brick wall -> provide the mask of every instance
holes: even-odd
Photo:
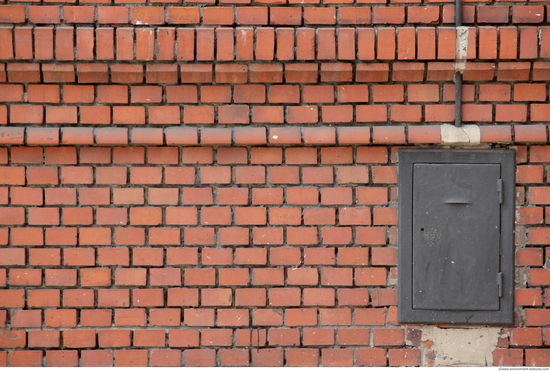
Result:
[[[0,0],[0,357],[0,366],[401,366],[438,365],[438,342],[422,338],[427,326],[397,324],[397,152],[400,147],[515,148],[517,156],[516,265],[515,326],[499,328],[498,338],[484,357],[489,364],[504,366],[550,366],[550,313],[546,300],[550,274],[546,267],[550,237],[546,205],[550,205],[548,132],[550,64],[550,5],[539,1],[464,3],[463,20],[469,31],[463,90],[463,119],[480,137],[453,141],[443,135],[454,120],[456,36],[452,1],[349,0],[149,0],[48,0],[32,2]]]

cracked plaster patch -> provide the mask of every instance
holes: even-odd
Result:
[[[475,125],[467,125],[459,127],[449,124],[441,125],[441,140],[443,144],[465,144],[476,145],[480,144],[480,130],[479,126]]]
[[[466,62],[468,50],[469,27],[460,26],[462,27],[457,27],[456,46],[455,45],[456,51],[456,61],[454,65],[455,71],[460,71],[458,72],[464,73],[466,66]]]
[[[424,344],[425,352],[422,358],[422,366],[493,366],[492,352],[496,349],[501,329],[492,327],[482,328],[445,329],[432,326],[424,326],[417,328],[422,331],[422,343]]]

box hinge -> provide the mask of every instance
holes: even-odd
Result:
[[[503,202],[503,186],[502,179],[498,179],[497,182],[497,189],[499,204],[502,204]]]
[[[497,273],[497,281],[499,297],[502,297],[503,295],[503,285],[502,276],[502,272],[498,272],[500,273]]]

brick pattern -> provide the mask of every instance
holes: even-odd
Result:
[[[76,365],[80,355],[81,365],[148,365],[180,365],[184,357],[186,365],[283,365],[286,352],[287,363],[321,361],[324,365],[339,364],[341,350],[318,350],[317,346],[393,346],[385,338],[403,337],[403,329],[375,332],[371,341],[369,326],[384,326],[396,304],[396,209],[395,204],[396,166],[387,147],[266,148],[210,147],[11,147],[7,155],[12,166],[0,168],[1,219],[0,294],[3,348],[10,348],[11,366],[29,362],[46,365]],[[259,335],[261,352],[274,352],[267,357],[255,355]],[[376,362],[385,362],[386,350],[380,347]],[[355,352],[352,348],[344,350],[348,362]],[[295,351],[306,352],[307,358],[300,356],[293,361]]]
[[[67,1],[51,2],[47,5],[1,5],[2,13],[0,22],[7,24],[19,24],[28,23],[42,25],[78,24],[119,25],[131,24],[141,26],[184,25],[277,25],[295,26],[310,25],[323,26],[339,24],[368,25],[387,24],[454,24],[454,5],[418,1],[412,3],[401,0],[391,1],[367,0],[311,0],[306,3],[294,0],[285,1],[267,0],[252,1],[248,0],[221,0],[217,3],[213,0],[195,1],[152,1],[147,5],[147,0],[118,1],[108,1]],[[543,24],[548,15],[548,6],[536,1],[520,1],[516,5],[483,3],[483,4],[463,4],[463,24]],[[53,5],[56,3],[71,5]]]
[[[54,147],[12,146],[2,154],[8,166],[0,167],[0,243],[3,247],[0,257],[0,320],[3,348],[9,348],[10,365],[78,365],[86,366],[127,365],[277,365],[409,365],[419,365],[420,349],[393,349],[406,345],[404,329],[396,328],[397,222],[397,147],[375,146],[315,147]],[[543,145],[515,146],[518,156],[516,264],[527,272],[516,291],[516,305],[525,308],[524,326],[506,330],[493,357],[496,365],[522,365],[524,346],[528,365],[545,363],[544,347],[548,317],[542,290],[550,279],[544,264],[549,233],[545,225],[545,208],[549,202],[545,164],[550,163],[550,147]],[[256,355],[255,345],[268,355]]]
[[[376,0],[177,0],[53,1],[15,2],[0,0],[0,366],[259,366],[406,366],[435,365],[436,352],[415,327],[397,324],[397,152],[402,147],[442,147],[442,125],[454,122],[455,29],[453,4],[446,1]],[[547,218],[550,203],[548,134],[550,63],[550,5],[536,1],[465,3],[462,18],[469,31],[463,90],[463,121],[479,127],[482,148],[514,148],[517,152],[515,325],[502,329],[496,350],[489,356],[495,366],[550,366],[550,314],[546,301],[550,277],[547,262],[550,233]]]
[[[80,144],[89,144],[94,132],[116,132],[127,137],[125,127],[160,127],[185,125],[206,127],[215,125],[248,126],[252,124],[276,127],[283,124],[316,126],[361,124],[365,125],[436,124],[454,122],[454,86],[452,82],[414,80],[414,74],[401,70],[403,77],[399,83],[384,84],[361,82],[325,80],[321,71],[321,82],[317,81],[317,73],[312,80],[282,84],[273,84],[262,81],[248,83],[246,79],[237,84],[223,84],[179,85],[148,85],[100,84],[68,85],[31,83],[25,84],[4,84],[0,97],[0,112],[0,124],[14,126],[46,125],[49,129],[35,132],[55,136],[56,127],[63,126],[71,138],[83,137]],[[468,123],[489,124],[511,124],[546,123],[550,109],[547,83],[539,81],[471,81],[463,84],[463,121]],[[1,141],[20,140],[18,132],[23,128],[12,128],[14,135]],[[392,74],[397,79],[397,71],[394,63]],[[525,69],[526,76],[537,71]],[[135,136],[146,131],[134,129]],[[361,71],[356,71],[356,79],[363,75]],[[156,137],[135,140],[148,139],[157,144]],[[365,69],[367,75],[373,78],[373,73]],[[101,128],[115,124],[118,128]],[[151,129],[151,133],[159,132],[163,129]],[[109,141],[114,139],[109,136],[104,139]],[[422,68],[419,75],[425,75]],[[100,145],[101,139],[95,138]],[[385,71],[386,78],[390,70]]]
[[[284,83],[295,84],[349,82],[368,82],[373,83],[396,82],[447,82],[453,80],[454,64],[450,62],[416,62],[364,63],[360,61],[356,63],[337,62],[333,63],[289,62],[249,63],[218,63],[214,66],[210,63],[160,64],[78,63],[74,65],[43,63],[16,63],[0,64],[0,82],[8,82],[14,84],[34,84],[42,82],[52,84],[122,84],[131,85],[147,83],[156,85],[161,84],[245,84],[250,83],[271,84]],[[531,81],[544,83],[549,80],[549,62],[468,62],[465,66],[464,80],[470,82],[484,81],[513,82]],[[20,101],[18,86],[14,85],[2,97],[2,102]],[[71,89],[87,89],[81,86]],[[154,100],[147,103],[159,103]],[[48,93],[55,95],[54,91]],[[190,103],[186,101],[177,103]]]
[[[516,147],[517,160],[516,187],[516,254],[515,261],[518,270],[525,269],[527,273],[525,279],[521,279],[515,289],[515,303],[517,307],[523,307],[524,315],[519,316],[516,310],[516,323],[513,328],[502,330],[498,347],[493,353],[493,361],[495,366],[514,366],[544,364],[548,364],[547,349],[538,349],[550,344],[547,339],[545,326],[546,306],[543,302],[544,288],[550,275],[545,277],[546,248],[541,240],[546,232],[545,205],[544,195],[547,181],[545,173],[548,167],[545,163],[549,158],[547,154],[550,147],[544,145],[520,146]]]
[[[419,27],[418,23],[403,27],[389,25],[366,27],[352,27],[366,24],[341,19],[345,9],[354,11],[353,16],[358,17],[354,8],[339,8],[339,23],[349,27],[336,27],[336,8],[320,8],[316,10],[332,10],[330,27],[313,28],[324,21],[308,22],[306,17],[303,28],[300,19],[296,27],[265,27],[259,26],[237,27],[160,27],[156,28],[128,27],[114,27],[34,26],[0,26],[0,32],[5,46],[0,52],[0,59],[7,60],[30,61],[35,60],[44,63],[51,61],[65,62],[80,61],[151,61],[168,62],[172,61],[222,62],[235,61],[299,61],[332,60],[349,61],[436,60],[448,61],[455,59],[455,29],[446,25]],[[521,26],[514,24],[502,26],[470,26],[468,60],[532,60],[538,58],[548,58],[550,43],[550,27],[537,25]],[[220,10],[224,8],[202,8],[204,15],[211,9]],[[311,12],[316,8],[304,8],[305,15]],[[374,8],[374,17],[379,9],[400,9],[399,8]],[[289,8],[271,8],[271,20],[274,10]],[[357,8],[367,10],[370,15],[370,8]],[[167,8],[168,17],[172,8]],[[233,13],[229,25],[233,24]],[[225,8],[233,12],[234,8]]]
[[[254,145],[286,146],[345,145],[388,144],[442,144],[442,127],[438,125],[425,126],[419,125],[395,126],[353,127],[310,127],[274,128],[254,127],[232,128],[184,128],[172,127],[164,129],[158,128],[56,128],[10,127],[0,128],[0,145],[55,146],[62,145],[94,145],[102,147],[110,147],[120,145],[146,145],[193,147],[194,146],[231,145],[237,147],[244,147]],[[481,143],[543,143],[548,141],[548,127],[540,124],[479,126]],[[174,151],[174,156],[179,151],[177,147],[172,147],[166,150]],[[0,159],[0,164],[8,164],[7,155],[5,160]],[[63,147],[68,151],[75,151],[75,148]],[[42,152],[36,152],[38,160]],[[19,149],[23,147],[13,147]]]

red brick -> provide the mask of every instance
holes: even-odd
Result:
[[[497,75],[497,81],[527,81],[530,68],[530,64],[527,62],[499,62],[498,66]]]
[[[401,346],[405,344],[404,333],[402,329],[373,329],[373,337],[374,341],[373,346]]]
[[[338,289],[338,304],[341,306],[364,306],[368,304],[369,298],[368,289]]]
[[[312,124],[318,122],[318,107],[312,106],[300,106],[296,107],[288,106],[287,109],[287,123],[292,124]]]
[[[134,330],[134,341],[133,345],[139,347],[163,347],[165,344],[165,330]]]
[[[63,250],[64,260],[64,264],[71,266],[91,266],[95,265],[95,250],[92,248],[67,248]]]
[[[132,23],[140,25],[158,25],[164,23],[164,8],[139,7],[134,7],[132,10]]]
[[[199,331],[193,330],[170,330],[169,335],[169,345],[172,347],[195,347],[199,346]]]
[[[117,367],[146,367],[148,364],[148,350],[116,350],[115,356],[116,362]]]
[[[160,349],[151,351],[150,362],[151,366],[156,367],[166,367],[181,366],[182,360],[181,361],[182,356],[182,352],[180,350],[172,349]]]
[[[150,308],[149,325],[156,326],[180,326],[181,322],[181,308]]]
[[[111,282],[111,270],[107,268],[87,268],[85,269],[81,269],[80,274],[81,272],[81,287],[92,286],[110,286]]]
[[[258,352],[252,352],[252,367],[282,367],[284,362],[283,357],[283,349],[267,349],[263,348]]]
[[[40,246],[44,244],[43,236],[43,232],[42,228],[11,228],[11,241],[13,246]]]
[[[356,361],[358,366],[367,367],[383,367],[387,365],[387,361],[386,357],[387,350],[383,349],[358,349],[356,352]]]
[[[361,184],[368,183],[369,181],[368,167],[364,166],[340,166],[337,168],[338,174],[337,176],[338,180],[338,184],[353,184],[351,183]]]
[[[236,264],[241,265],[265,265],[267,261],[267,249],[263,248],[249,248],[237,248],[235,252],[235,260]],[[248,230],[244,230],[239,234],[243,235],[240,242],[243,241],[248,240]],[[246,236],[245,237],[244,232],[247,232]],[[225,230],[230,230],[229,228]],[[239,237],[239,235],[236,236]]]
[[[20,328],[25,328],[42,327],[42,310],[19,310],[17,311],[12,311],[10,316],[11,318],[11,329]],[[2,346],[6,347],[10,347],[7,342]],[[16,342],[12,340],[12,346],[13,348]],[[13,335],[17,336],[15,331]]]
[[[239,307],[240,306],[254,306],[258,307],[266,306],[266,289],[262,288],[252,288],[248,289],[235,289],[235,306]]]
[[[397,291],[394,289],[373,289],[371,292],[371,298],[373,307],[386,306],[393,305],[397,305]]]
[[[79,365],[78,358],[78,351],[74,350],[75,351],[65,350],[47,350],[46,353],[46,362],[49,367],[75,367]]]
[[[198,7],[167,7],[167,17],[166,19],[168,24],[175,24],[179,25],[184,24],[198,24],[200,21],[200,15]]]
[[[234,9],[231,7],[208,7],[203,9],[203,23],[206,25],[230,25],[234,24]]]
[[[300,91],[298,85],[272,85],[269,90],[269,103],[273,104],[290,103],[299,103],[300,99]],[[22,98],[22,91],[21,93],[21,100]]]
[[[338,254],[339,258],[338,263],[340,265],[368,265],[368,256],[369,258],[368,248],[354,247],[350,248],[338,248]],[[340,215],[340,219],[342,219],[342,215],[344,208],[339,210]],[[342,222],[339,223],[342,224]]]
[[[373,128],[373,142],[376,143],[399,144],[405,143],[405,135],[403,127],[377,127],[379,126]]]
[[[284,123],[284,107],[253,107],[253,123],[264,123],[269,124]]]
[[[383,326],[386,321],[386,310],[383,308],[370,308],[366,309],[355,309],[355,324],[358,325],[379,326]]]
[[[546,349],[525,349],[525,365],[529,367],[542,367],[547,366],[550,362],[550,352]]]
[[[374,286],[382,286],[386,285],[386,268],[355,268],[355,284],[359,286],[365,286],[365,285],[369,286],[373,285]]]
[[[351,228],[345,227],[338,227],[334,228],[326,227],[322,228],[321,235],[323,244],[332,245],[337,245],[348,244],[352,242],[352,233]]]
[[[10,367],[41,367],[43,364],[43,350],[36,351],[26,350],[21,351],[10,351]]]
[[[99,330],[98,335],[99,347],[103,348],[107,348],[128,347],[131,345],[131,330]]]
[[[512,23],[540,23],[544,21],[544,6],[513,6],[512,11]]]
[[[328,248],[324,247],[322,248],[308,248],[304,249],[304,264],[311,265],[335,265],[335,248]]]
[[[283,245],[283,228],[254,228],[253,237],[253,243],[256,245]]]
[[[339,24],[344,25],[352,25],[357,24],[363,25],[371,23],[371,9],[367,7],[362,8],[350,7],[339,7]]]
[[[132,302],[133,306],[140,307],[150,307],[161,306],[164,304],[163,291],[162,289],[133,289],[132,292],[133,297],[132,298]]]
[[[194,307],[198,306],[199,295],[198,289],[183,289],[176,288],[172,289],[168,289],[168,301],[167,306],[189,306]]]
[[[393,248],[372,248],[372,265],[378,266],[379,265],[387,265],[392,266],[397,265],[397,250]]]
[[[10,109],[10,121],[13,125],[14,123],[21,124],[43,124],[44,118],[43,107],[39,106],[26,106],[12,105]],[[52,118],[48,121],[53,123],[53,116],[49,116]],[[62,108],[68,108],[72,111],[72,108],[66,107]]]
[[[354,353],[352,349],[322,349],[322,366],[339,367],[346,367],[353,366],[354,362]]]
[[[50,248],[46,250],[42,248],[36,249],[29,249],[29,264],[37,266],[44,265],[49,265],[56,266],[60,265],[61,259],[60,249]]]
[[[352,201],[352,188],[323,188],[321,191],[321,201],[322,205],[351,205]]]
[[[80,123],[83,124],[102,125],[106,125],[111,123],[111,108],[103,106],[80,106]]]
[[[362,28],[357,31],[357,43],[358,47],[357,52],[357,56],[362,60],[370,61],[374,60],[374,44],[376,35],[373,29]],[[388,81],[388,65],[381,65],[373,71],[368,71],[365,67],[365,65],[358,65],[357,72],[357,81],[365,82],[366,81]]]
[[[343,60],[356,60],[356,50],[355,29],[341,28],[338,32],[338,39],[337,43],[338,49],[338,59]],[[337,73],[332,77],[337,81],[343,79],[349,79],[351,82],[352,76],[350,73],[351,71],[347,65],[341,74],[336,71],[333,71]],[[322,67],[323,70],[323,64]],[[323,80],[323,74],[322,77]]]
[[[124,24],[128,22],[129,13],[128,8],[124,7],[115,7],[117,8],[110,7],[106,7],[100,6],[102,7],[98,7],[98,20],[100,24]]]
[[[95,330],[64,330],[63,333],[63,343],[64,347],[69,348],[84,348],[95,347],[96,345]]]
[[[495,349],[493,352],[493,366],[506,366],[521,367],[523,364],[523,349]]]
[[[525,249],[520,249],[516,251],[516,261],[518,265],[531,266],[543,266],[543,253],[541,249],[535,248],[523,248]]]
[[[18,5],[3,5],[3,13],[0,19],[3,23],[25,23],[25,10],[24,6]]]
[[[288,283],[292,285],[316,285],[318,281],[318,274],[317,269],[311,268],[294,268],[288,270]]]
[[[520,289],[515,291],[515,295],[514,297],[515,301],[515,305],[530,306],[538,306],[542,305],[542,289]]]
[[[291,367],[317,367],[318,365],[319,353],[318,349],[292,348],[286,349],[286,366]]]
[[[336,24],[336,8],[304,8],[304,25],[332,25]]]
[[[303,168],[302,172],[303,180],[303,184],[331,184],[334,182],[334,178],[333,169],[329,167],[313,167],[309,168]]]
[[[184,309],[184,321],[187,326],[214,326],[214,309]]]
[[[389,75],[389,65],[386,63],[366,63],[356,65],[356,82],[384,82],[388,81]],[[366,60],[370,60],[374,59],[374,33],[359,32],[358,43],[359,41],[359,57]],[[394,35],[392,30],[392,40],[384,40],[390,48],[388,57],[393,58],[394,40]],[[361,46],[362,39],[368,39],[363,42],[370,46],[370,50],[365,51]]]
[[[83,367],[113,367],[113,351],[109,350],[81,350],[81,363]]]
[[[304,298],[304,302],[303,302],[305,306],[334,306],[334,289],[330,288],[305,288],[303,291]]]
[[[546,127],[543,125],[514,125],[515,140],[518,142],[546,142]]]
[[[185,245],[211,245],[215,244],[215,239],[214,232],[213,228],[204,228],[200,229],[196,228],[185,228],[184,233],[184,237]]]
[[[303,329],[303,345],[317,345],[315,346],[324,345],[334,345],[334,329]]]
[[[94,307],[94,290],[90,289],[67,289],[63,291],[63,307]],[[86,321],[86,317],[81,313],[81,325],[85,325]],[[110,311],[109,313],[109,325],[110,323]]]
[[[28,346],[32,348],[39,347],[59,347],[60,345],[59,339],[60,337],[59,331],[44,331],[39,330],[35,331],[29,331],[29,337]]]
[[[279,286],[284,284],[284,270],[281,268],[260,268],[252,270],[252,285],[260,285]]]
[[[283,68],[281,64],[275,64],[271,65],[263,64],[251,64],[250,67],[250,83],[281,83],[283,79]]]
[[[0,218],[0,224],[5,225],[23,225],[25,222],[25,212],[24,208],[16,207],[1,207],[0,209],[2,212]]]
[[[301,9],[297,8],[272,7],[270,10],[270,25],[292,25],[297,26],[301,25],[302,21],[302,14]]]
[[[510,334],[510,345],[515,346],[542,346],[542,328],[517,328],[515,329],[511,329]]]
[[[77,228],[65,228],[61,229],[55,228],[47,228],[45,236],[46,240],[46,245],[50,246],[53,245],[66,245],[64,246],[72,245],[76,245],[77,241]]]
[[[45,274],[46,286],[76,286],[77,282],[77,271],[72,269],[46,269]]]
[[[390,367],[392,366],[403,367],[412,367],[420,365],[420,351],[417,349],[390,349],[388,358]]]
[[[204,269],[185,269],[184,277],[186,286],[198,286],[213,285],[215,281],[215,270],[210,268],[206,268]]]

